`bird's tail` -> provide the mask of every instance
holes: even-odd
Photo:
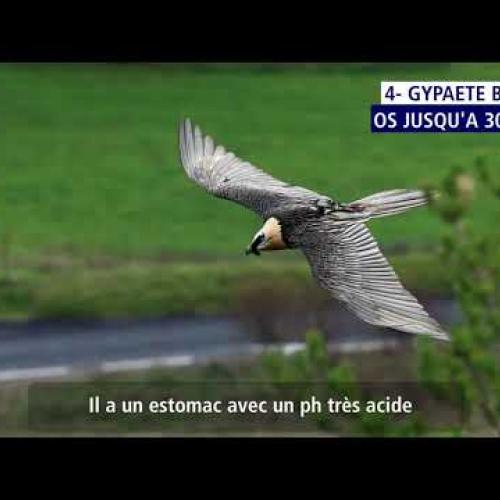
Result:
[[[425,205],[428,201],[428,196],[423,191],[417,190],[412,190],[399,189],[380,192],[344,205],[344,210],[368,218],[382,217],[401,213],[413,208]]]

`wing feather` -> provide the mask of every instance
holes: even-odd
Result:
[[[380,250],[375,240],[364,223],[351,223],[343,225],[334,224],[326,220],[313,228],[302,236],[303,242],[299,246],[304,253],[310,264],[314,275],[323,288],[327,289],[334,297],[345,303],[348,309],[368,323],[416,334],[427,334],[442,340],[448,340],[448,335],[435,320],[431,318],[413,295],[405,289],[391,266]]]
[[[267,216],[275,209],[284,204],[295,204],[323,200],[329,202],[330,198],[304,188],[290,185],[273,177],[250,163],[242,160],[231,152],[227,152],[223,146],[215,144],[211,137],[203,134],[198,126],[193,127],[190,120],[186,119],[179,126],[179,143],[180,159],[183,167],[190,178],[209,192],[218,197],[234,201],[256,212],[263,217]]]

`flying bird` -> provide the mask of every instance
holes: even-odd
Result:
[[[297,249],[302,251],[309,263],[314,277],[319,284],[357,316],[367,323],[410,333],[428,335],[441,340],[448,340],[448,335],[435,320],[431,318],[413,295],[403,287],[395,272],[381,251],[365,223],[370,219],[397,214],[426,204],[427,196],[423,191],[399,189],[380,192],[350,203],[343,203],[303,187],[288,184],[272,176],[217,144],[186,118],[179,126],[179,146],[181,164],[190,178],[214,196],[233,201],[257,213],[264,222],[246,250],[246,254],[260,255],[262,251]]]

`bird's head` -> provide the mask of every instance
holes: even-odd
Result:
[[[252,241],[245,251],[246,255],[253,254],[260,255],[260,251],[265,251],[285,249],[287,247],[283,240],[281,225],[278,219],[272,216],[271,218],[267,219],[262,228],[257,232]]]

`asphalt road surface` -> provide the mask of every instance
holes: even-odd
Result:
[[[265,347],[250,336],[244,324],[233,317],[170,317],[154,319],[93,321],[54,321],[0,322],[0,381],[60,377],[65,377],[77,372],[111,372],[123,370],[144,369],[156,366],[173,366],[188,365],[211,360],[223,360],[252,355],[262,351]],[[360,322],[348,312],[340,313],[336,311],[336,332],[334,348],[345,351],[375,349],[410,339],[409,335],[375,328]],[[457,317],[456,306],[448,299],[433,299],[433,303],[428,305],[437,319],[448,323]],[[300,340],[274,346],[288,353],[303,347]]]

